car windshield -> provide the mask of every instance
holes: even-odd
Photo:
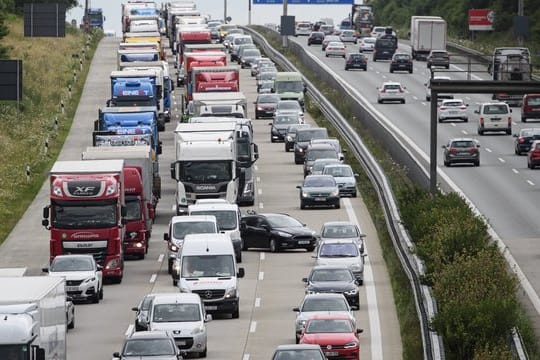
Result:
[[[461,101],[446,101],[448,102],[443,102],[442,106],[455,107],[459,107],[463,105],[463,102]]]
[[[314,161],[315,159],[324,158],[337,158],[338,156],[336,151],[334,150],[328,150],[324,149],[326,150],[309,150],[307,153],[307,157],[306,157],[308,161]]]
[[[470,140],[463,140],[461,141],[453,141],[451,145],[452,148],[468,148],[475,147],[475,145],[474,141]]]
[[[340,40],[338,36],[327,36],[325,39],[326,42],[331,42],[338,41]]]
[[[321,159],[317,159],[314,163],[312,168],[312,172],[315,171],[322,171],[322,170],[326,165],[339,162],[337,161],[339,160],[332,158],[334,159],[327,159],[323,161],[318,161]]]
[[[400,55],[395,55],[395,59],[398,60],[409,60],[410,58],[411,57],[407,54],[398,54]]]
[[[278,103],[279,99],[280,100],[279,96],[275,95],[262,95],[258,97],[258,103]]]
[[[356,60],[360,60],[364,59],[364,56],[361,54],[349,54],[349,58],[352,59]]]
[[[233,256],[232,254],[230,255],[208,255],[186,256],[182,257],[182,266],[181,273],[183,278],[217,277],[230,277],[235,275]]]
[[[353,331],[351,322],[346,319],[312,319],[307,324],[305,332],[308,333],[350,333]]]
[[[321,355],[321,351],[313,349],[296,349],[294,350],[280,350],[276,352],[272,360],[290,360],[299,359],[318,360],[322,360],[327,359]]]
[[[152,316],[152,322],[192,322],[201,320],[201,316],[199,306],[198,304],[191,304],[174,303],[170,304],[158,304],[154,305]]]
[[[294,124],[299,123],[299,121],[298,117],[294,116],[286,115],[279,115],[275,120],[274,124]]]
[[[259,80],[274,80],[276,76],[276,73],[274,72],[263,72],[258,75]]]
[[[280,110],[301,110],[299,103],[295,101],[289,101],[283,102],[285,101],[280,101],[277,106],[277,109]]]
[[[238,37],[234,39],[234,44],[236,45],[247,44],[251,44],[252,42],[252,38],[250,37]]]
[[[508,113],[507,106],[506,104],[490,104],[492,105],[488,105],[484,106],[484,114],[488,115],[495,114],[506,114]]]
[[[522,129],[520,133],[520,136],[523,137],[532,137],[536,135],[540,135],[540,129],[536,128],[533,128],[529,129]]]
[[[233,230],[237,228],[237,212],[233,210],[198,210],[190,212],[190,215],[212,215],[216,217],[218,228],[220,230]]]
[[[323,174],[327,175],[331,175],[335,177],[353,177],[353,173],[351,168],[347,166],[330,166],[332,167],[327,167],[323,170]]]
[[[337,298],[307,298],[303,304],[301,311],[303,312],[324,311],[349,311],[345,299]]]
[[[306,178],[304,182],[304,187],[334,187],[337,185],[336,184],[333,178],[325,177],[306,177]]]
[[[304,225],[294,218],[286,215],[275,214],[277,215],[267,215],[266,218],[270,225],[275,228],[292,227],[303,227]]]
[[[327,138],[327,133],[326,129],[322,128],[320,129],[311,129],[299,131],[297,135],[297,141],[300,142],[307,142],[313,139]]]
[[[374,44],[376,42],[376,38],[368,37],[369,38],[364,38],[363,41],[364,43],[369,44]]]
[[[345,269],[321,269],[319,270],[314,270],[311,276],[310,280],[313,282],[319,282],[340,281],[344,281],[350,282],[354,280],[349,270]]]
[[[527,97],[526,105],[533,106],[539,106],[540,104],[540,97],[529,97],[528,99]]]
[[[93,271],[94,269],[93,259],[85,257],[56,257],[51,265],[50,270],[52,272],[57,272],[80,271]]]
[[[158,356],[175,355],[174,343],[169,339],[137,339],[135,340],[127,340],[124,347],[122,355],[125,356]]]
[[[328,45],[328,47],[342,47],[344,46],[343,43],[339,42],[330,42]]]
[[[348,238],[357,237],[358,235],[356,226],[351,224],[352,225],[329,225],[325,226],[322,232],[321,236],[324,238]]]
[[[445,52],[432,52],[432,57],[443,58],[443,57],[447,57],[449,55]]]
[[[173,224],[173,237],[176,239],[184,239],[186,235],[191,234],[195,234],[216,233],[216,228],[213,222],[203,221],[178,222]]]
[[[303,81],[299,80],[293,80],[289,81],[276,81],[275,86],[275,88],[277,93],[293,92],[302,92],[304,88]]]
[[[322,243],[320,251],[320,257],[358,257],[359,255],[358,246],[352,243]]]
[[[248,49],[244,51],[243,54],[244,57],[256,57],[261,56],[261,54],[259,50],[255,49]]]

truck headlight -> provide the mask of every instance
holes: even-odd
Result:
[[[227,289],[226,293],[225,294],[225,298],[229,298],[228,299],[232,298],[236,298],[237,293],[237,289],[234,287]]]
[[[186,287],[182,287],[182,285],[180,288],[180,292],[183,293],[191,293],[191,289],[190,289]]]
[[[116,185],[114,183],[113,185],[109,185],[106,189],[106,195],[111,195],[115,193],[116,189]]]
[[[107,269],[118,268],[120,264],[120,260],[119,258],[115,258],[108,262],[105,268]]]

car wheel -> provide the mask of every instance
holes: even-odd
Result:
[[[377,58],[376,60],[376,57],[373,57],[373,60],[371,61],[376,62]]]
[[[324,55],[327,57],[329,57],[329,55],[327,54]]]
[[[348,67],[346,65],[344,69],[346,72],[348,69]]]
[[[446,69],[449,69],[449,65],[448,66],[447,64]]]
[[[438,120],[439,123],[442,123],[443,121],[440,117]]]
[[[285,152],[289,152],[289,149],[286,145],[285,148]]]
[[[412,74],[413,72],[412,68],[411,70],[410,68],[409,73]]]
[[[521,122],[525,123],[527,118],[522,116],[521,118]]]
[[[271,143],[274,143],[275,142],[273,138],[271,137],[270,139]]]
[[[445,160],[444,162],[444,166],[447,167],[451,166],[450,165],[450,163],[449,162]]]
[[[463,119],[465,123],[468,123],[468,118],[465,118]]]
[[[384,103],[381,101],[383,100],[378,99],[377,102],[380,104]]]
[[[102,300],[103,298],[103,285],[102,283],[99,293],[99,299]]]
[[[346,57],[344,54],[343,56],[344,60]]]
[[[357,193],[358,192],[354,191],[351,196],[354,198],[357,198]]]
[[[173,262],[174,261],[170,260],[168,262],[168,274],[172,274]]]
[[[478,159],[474,164],[475,168],[476,167],[480,166],[480,162]]]
[[[259,117],[257,113],[255,115],[255,119],[259,119]]]
[[[300,204],[300,209],[305,209],[306,207],[306,206],[302,201]]]
[[[75,326],[75,316],[73,315],[72,321],[67,325],[68,329],[73,329]]]
[[[235,309],[232,314],[231,313],[233,319],[235,319],[239,318],[239,305],[237,305]]]
[[[278,251],[278,247],[275,239],[273,238],[271,238],[269,243],[269,247],[271,252],[274,253]]]
[[[207,356],[207,349],[206,347],[204,351],[199,353],[198,356],[198,357],[202,358],[206,358]]]
[[[393,73],[394,72],[393,69],[390,69],[390,73]]]
[[[484,135],[484,131],[479,129],[478,132],[479,135]]]
[[[315,248],[315,246],[308,246],[307,248],[306,246],[306,251],[309,252],[313,252]]]
[[[430,101],[431,97],[430,99],[430,96],[426,96],[426,101]]]
[[[402,99],[401,102],[403,104],[405,104],[406,100],[405,102],[405,99]]]
[[[336,210],[337,209],[340,209],[340,202],[338,201],[335,205]]]
[[[97,292],[92,296],[91,301],[91,302],[95,304],[99,303],[100,299],[99,294],[99,292]]]
[[[295,343],[298,344],[299,344],[299,340],[300,340],[298,336],[295,334]]]
[[[303,163],[303,162],[296,158],[295,159],[295,164],[298,164],[296,165],[301,164]]]
[[[511,129],[507,129],[506,132],[507,135],[511,135],[512,134],[512,130]]]

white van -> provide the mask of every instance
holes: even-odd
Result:
[[[169,294],[157,294],[153,299],[148,318],[148,330],[153,331],[166,331],[172,333],[176,344],[180,351],[184,354],[193,354],[199,357],[206,357],[207,353],[207,335],[205,323],[211,320],[211,315],[206,315],[205,309],[202,301],[199,295],[190,293],[173,293]]]
[[[193,204],[188,206],[188,215],[212,215],[216,217],[219,232],[229,235],[233,246],[236,258],[236,261],[240,263],[242,260],[242,252],[243,244],[240,233],[240,225],[241,213],[237,204],[223,203],[204,203],[200,204]]]
[[[478,125],[478,129],[477,131],[479,135],[484,135],[485,132],[492,131],[497,132],[504,131],[507,135],[511,135],[512,131],[512,110],[507,103],[501,102],[491,102],[487,103],[483,103],[479,104],[473,115],[476,119]]]
[[[239,299],[238,278],[244,277],[244,268],[237,268],[234,250],[228,235],[222,234],[193,234],[185,236],[183,248],[178,260],[175,264],[178,268],[180,276],[178,285],[181,293],[195,293],[199,295],[204,303],[206,311],[210,313],[231,313],[232,318],[239,318]]]
[[[167,243],[168,273],[172,275],[172,265],[177,256],[178,252],[181,250],[184,238],[187,234],[200,233],[218,233],[217,221],[214,216],[173,216],[169,223],[168,232],[163,234],[163,238]],[[174,279],[179,277],[173,275],[173,282],[175,286]]]

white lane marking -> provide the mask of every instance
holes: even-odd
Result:
[[[498,158],[499,161],[503,163],[505,163],[505,160],[501,158]]]
[[[369,257],[366,256],[364,266],[364,285],[366,292],[367,301],[366,305],[368,310],[370,336],[371,340],[371,360],[378,360],[383,359],[382,340],[380,318],[378,304],[372,268],[370,264]],[[346,211],[350,221],[356,224],[361,228],[351,203],[350,199],[346,198],[344,200]],[[365,252],[368,253],[367,245],[365,243]]]
[[[263,202],[259,203],[259,208],[262,209],[264,208],[264,204],[262,203]]]
[[[451,66],[456,68],[457,69],[462,72],[466,72],[466,70],[459,67],[455,65],[451,64]],[[476,80],[483,80],[483,79],[476,75],[472,74],[469,75]]]
[[[413,97],[414,100],[418,100],[418,97],[414,96]]]
[[[150,279],[150,283],[155,283],[157,276],[157,274],[152,274],[151,278]]]
[[[263,280],[264,278],[264,272],[259,272],[258,279],[259,280]]]
[[[265,260],[265,252],[261,252],[260,255],[260,260]]]
[[[490,153],[493,151],[489,148],[486,148],[486,151]]]
[[[131,334],[132,332],[133,334],[133,330],[134,326],[133,324],[130,324],[126,330],[125,332],[125,336],[127,336]]]
[[[257,298],[256,297],[254,306],[256,307],[260,307],[261,305],[261,298]]]
[[[455,127],[457,125],[455,123],[451,123],[451,126]]]
[[[256,180],[258,182],[260,182],[260,177],[257,177]]]
[[[466,100],[471,100],[471,98],[467,96],[466,98],[465,96]]]
[[[249,360],[250,359],[250,355],[248,354],[244,354],[242,360]]]
[[[262,195],[262,189],[259,188],[258,191],[258,195]]]
[[[527,183],[532,186],[536,186],[535,185],[532,181],[528,180],[527,179]]]
[[[258,171],[258,167],[259,166],[255,165],[254,166],[255,171]]]
[[[157,260],[158,262],[162,262],[164,258],[164,254],[160,254]]]
[[[520,173],[519,172],[517,169],[513,168],[512,171],[516,174]]]
[[[176,210],[176,205],[172,205],[172,211],[175,212]]]
[[[256,321],[252,321],[250,327],[250,333],[255,333],[256,331],[257,323]]]
[[[467,133],[467,131],[466,130],[462,130],[461,132],[466,135]]]

